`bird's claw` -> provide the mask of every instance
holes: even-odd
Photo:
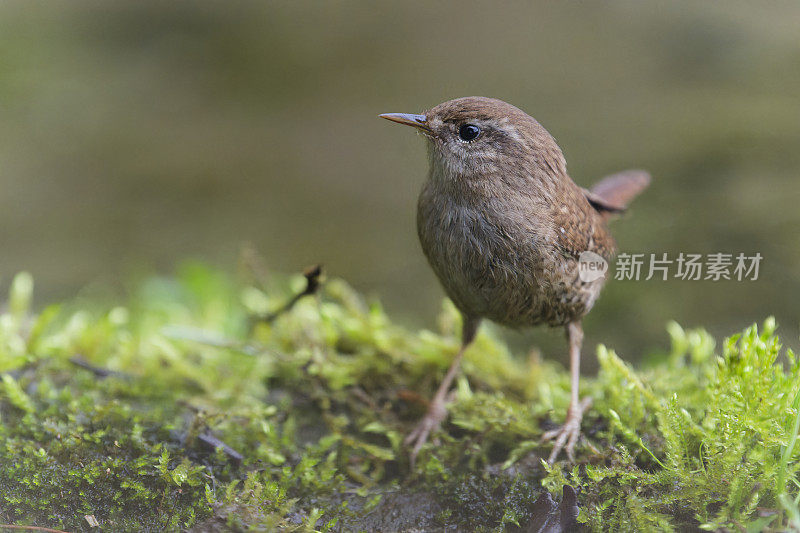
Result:
[[[576,406],[570,405],[565,422],[560,428],[546,432],[541,438],[541,442],[546,442],[555,439],[554,446],[547,462],[552,465],[562,449],[566,451],[567,456],[570,462],[574,462],[574,448],[580,436],[580,426],[583,414],[588,409],[592,402],[591,398],[587,397],[582,400]]]
[[[427,413],[412,431],[408,434],[404,440],[404,445],[409,446],[413,443],[413,447],[410,453],[410,459],[411,467],[413,470],[416,459],[423,445],[427,442],[429,435],[437,429],[447,416],[447,411],[444,404],[432,403]]]

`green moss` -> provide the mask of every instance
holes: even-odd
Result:
[[[445,304],[437,331],[410,332],[393,324],[377,303],[366,303],[342,281],[332,280],[273,321],[250,329],[248,317],[271,312],[303,289],[303,277],[234,281],[201,265],[189,264],[173,278],[154,278],[140,283],[123,305],[106,306],[90,301],[68,302],[31,314],[32,279],[23,273],[12,282],[7,310],[0,317],[0,513],[1,522],[89,531],[86,515],[93,515],[107,531],[236,530],[372,530],[455,527],[488,530],[527,526],[543,509],[535,502],[546,490],[558,499],[565,484],[579,489],[580,519],[594,530],[777,529],[800,525],[797,434],[800,429],[800,369],[793,353],[781,354],[773,320],[725,340],[719,353],[709,335],[669,324],[672,349],[636,371],[602,345],[598,350],[600,374],[583,381],[584,392],[596,399],[583,424],[588,441],[580,446],[578,464],[547,467],[541,460],[550,450],[538,442],[542,432],[561,420],[569,399],[567,372],[554,364],[513,356],[490,327],[484,327],[466,359],[448,421],[435,443],[424,447],[415,472],[410,472],[401,438],[421,414],[458,345],[459,315]]]

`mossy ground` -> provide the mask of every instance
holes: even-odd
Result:
[[[342,281],[332,280],[273,321],[250,328],[248,317],[272,311],[303,289],[303,277],[235,280],[193,263],[173,278],[143,281],[122,306],[68,302],[31,314],[32,279],[17,275],[0,316],[0,520],[7,524],[32,524],[71,531],[89,531],[92,515],[104,531],[355,530],[528,529],[539,511],[536,501],[546,490],[558,500],[566,484],[577,490],[581,522],[593,530],[777,530],[800,527],[797,436],[800,425],[800,379],[794,354],[781,352],[772,320],[726,339],[719,348],[704,331],[683,331],[676,323],[668,326],[672,349],[636,371],[610,350],[599,346],[600,374],[582,381],[583,393],[596,399],[583,424],[587,440],[579,446],[577,464],[543,465],[549,447],[537,443],[541,433],[561,421],[568,402],[568,374],[557,365],[509,352],[491,327],[484,327],[468,353],[453,399],[451,416],[433,444],[425,447],[412,473],[401,440],[422,412],[458,345],[458,314],[446,304],[436,331],[411,332],[393,324],[377,303],[368,304]]]

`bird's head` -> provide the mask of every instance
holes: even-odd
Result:
[[[537,121],[516,107],[500,100],[482,97],[464,97],[442,103],[421,114],[390,113],[379,115],[388,120],[416,128],[429,140],[432,168],[441,170],[450,179],[463,179],[498,178],[495,174],[505,175],[543,171],[557,173],[565,172],[564,158],[554,139]]]

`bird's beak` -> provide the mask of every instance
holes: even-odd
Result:
[[[418,114],[392,113],[378,115],[382,118],[401,124],[412,126],[430,134],[432,131],[428,125],[426,116]]]

